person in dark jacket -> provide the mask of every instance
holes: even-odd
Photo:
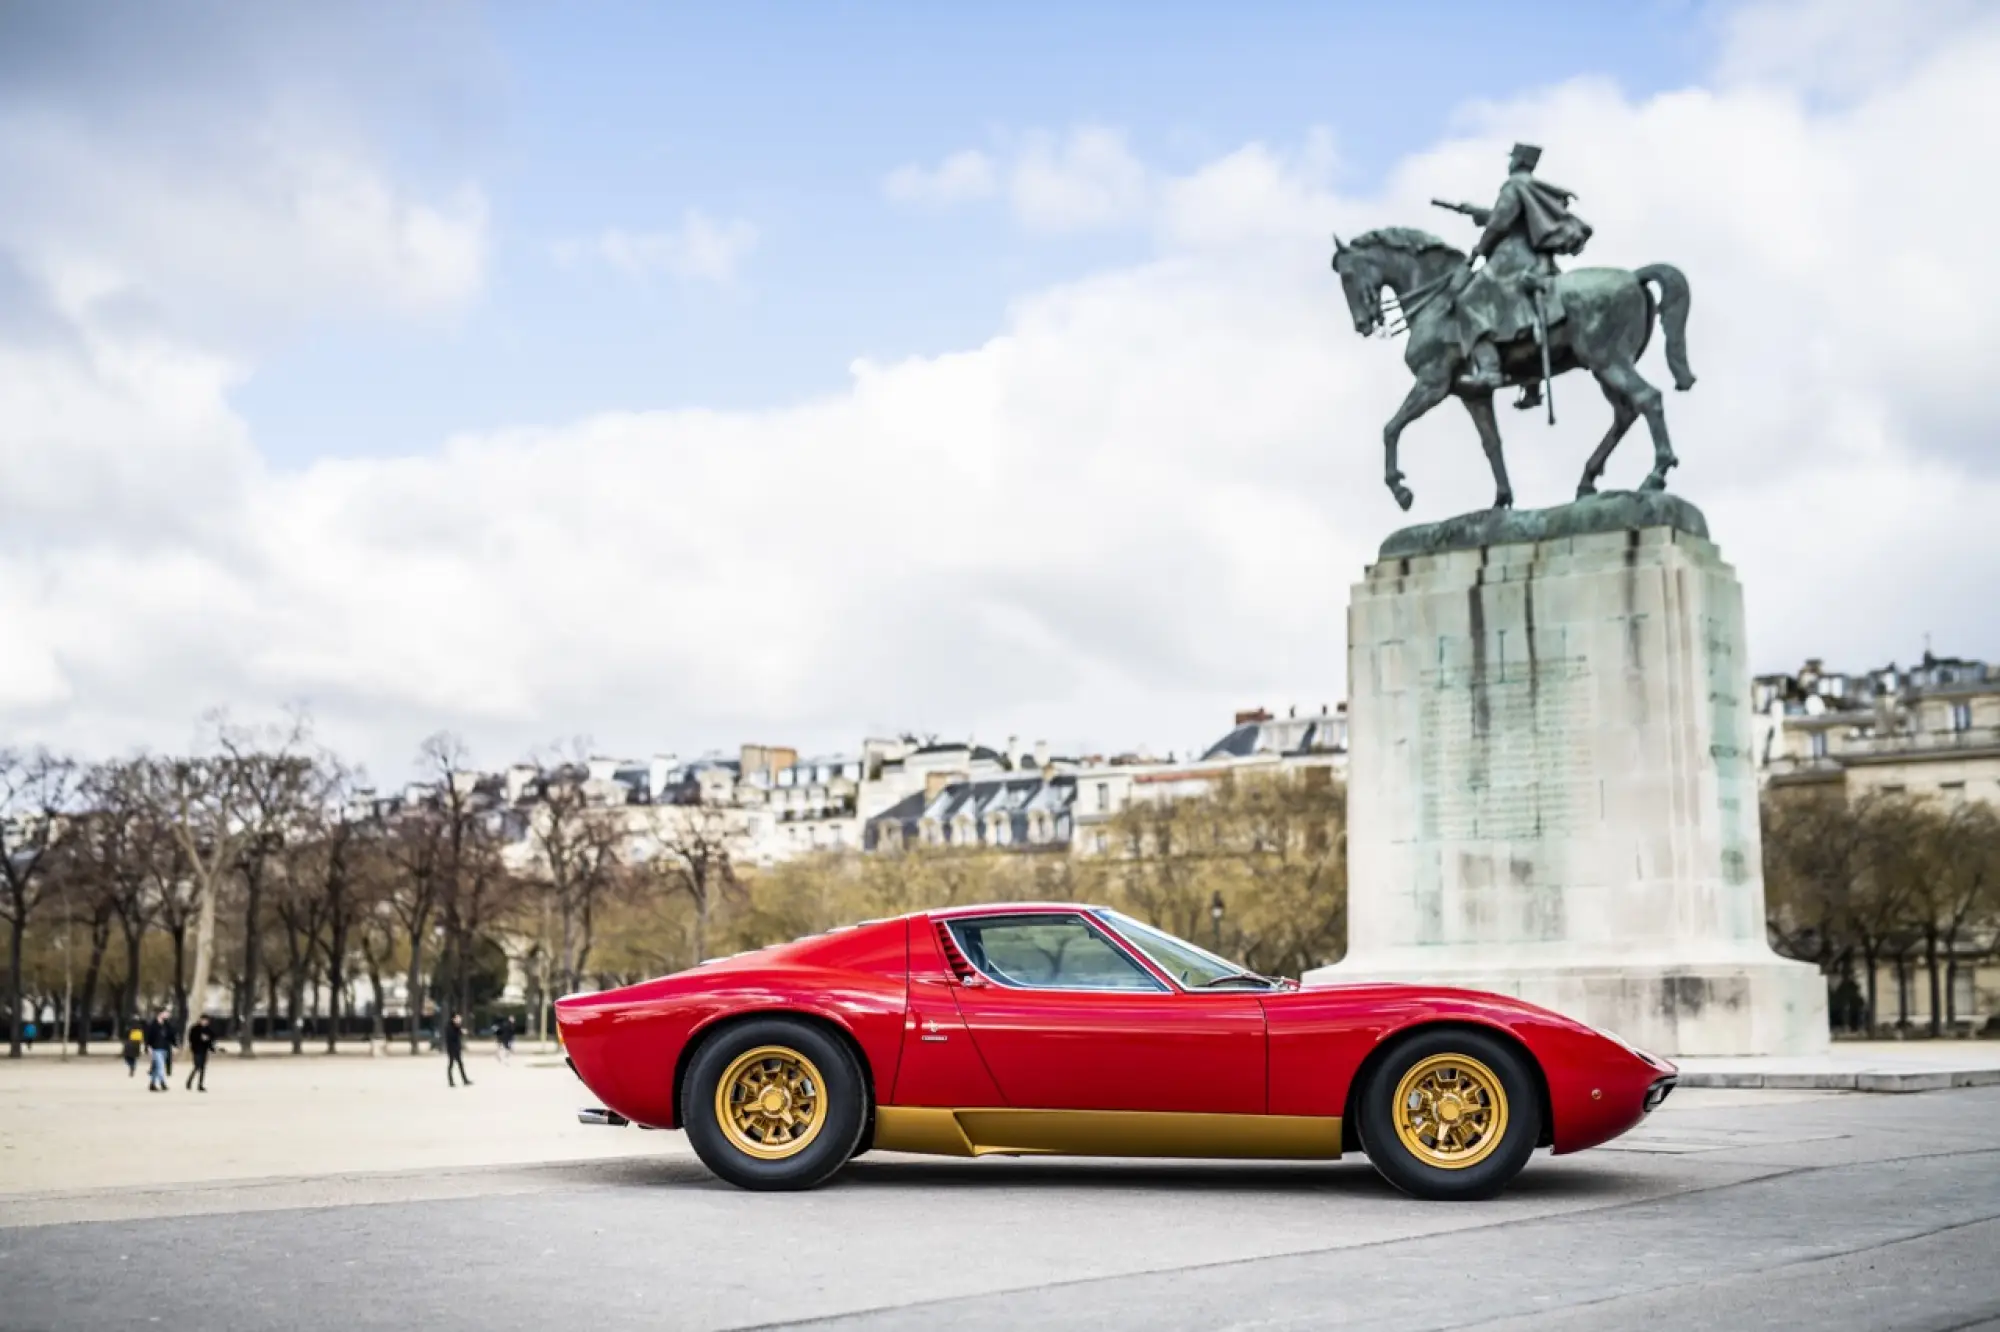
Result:
[[[144,1048],[144,1031],[142,1026],[132,1026],[128,1031],[123,1043],[122,1055],[128,1067],[128,1077],[135,1075],[138,1060]]]
[[[209,1054],[217,1045],[217,1038],[206,1014],[201,1014],[189,1029],[187,1042],[193,1065],[186,1082],[186,1088],[205,1092],[205,1072]]]
[[[149,1091],[170,1091],[166,1070],[166,1058],[172,1044],[173,1032],[167,1011],[162,1009],[144,1027],[144,1040],[150,1058]]]
[[[503,1015],[495,1027],[496,1059],[502,1063],[508,1063],[511,1057],[515,1031],[515,1027],[511,1016]]]
[[[462,1021],[459,1015],[454,1014],[445,1030],[444,1041],[447,1063],[448,1086],[457,1086],[454,1074],[469,1087],[471,1082],[463,1061],[464,1035]]]

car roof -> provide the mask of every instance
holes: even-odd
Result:
[[[960,905],[936,908],[913,914],[944,918],[1002,913],[1017,914],[1052,912],[1095,912],[1109,910],[1106,906],[1086,902],[1060,902],[1056,901],[1022,902],[1010,901]]]

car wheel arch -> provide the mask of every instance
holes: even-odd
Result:
[[[854,1060],[866,1101],[865,1112],[864,1143],[872,1136],[875,1107],[874,1072],[867,1056],[854,1034],[842,1023],[824,1014],[802,1009],[781,1007],[732,1012],[718,1016],[693,1030],[683,1045],[672,1074],[672,1106],[675,1125],[685,1129],[683,1090],[687,1071],[703,1047],[732,1028],[750,1021],[770,1019],[793,1019],[810,1025],[837,1040]]]
[[[1342,1121],[1342,1151],[1362,1150],[1357,1109],[1361,1096],[1383,1062],[1405,1041],[1419,1035],[1442,1031],[1459,1030],[1479,1033],[1507,1045],[1520,1056],[1534,1081],[1541,1121],[1536,1147],[1550,1147],[1554,1140],[1554,1119],[1547,1075],[1538,1058],[1518,1035],[1500,1024],[1455,1019],[1420,1020],[1386,1033],[1358,1066],[1345,1094]]]

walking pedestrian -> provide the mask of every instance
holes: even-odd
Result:
[[[122,1055],[128,1067],[128,1077],[135,1076],[137,1063],[143,1049],[144,1035],[143,1028],[135,1025],[128,1030],[123,1045]]]
[[[164,1092],[170,1090],[167,1078],[167,1054],[171,1047],[172,1029],[166,1009],[160,1009],[144,1028],[144,1041],[150,1057],[149,1078],[149,1091]]]
[[[503,1014],[496,1026],[495,1033],[497,1061],[503,1064],[510,1062],[515,1031],[511,1016]]]
[[[205,1070],[209,1055],[218,1042],[206,1014],[201,1014],[189,1030],[187,1041],[193,1065],[187,1079],[187,1088],[205,1092]]]
[[[464,1031],[460,1015],[453,1014],[444,1032],[444,1042],[447,1059],[448,1086],[457,1086],[453,1073],[468,1086],[472,1085],[463,1061]]]

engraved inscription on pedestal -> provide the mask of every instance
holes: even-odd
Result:
[[[1463,670],[1438,669],[1421,672],[1418,733],[1423,758],[1417,839],[1529,841],[1576,831],[1593,817],[1597,787],[1588,662],[1581,658],[1558,658],[1493,665],[1476,677]]]
[[[1720,866],[1723,882],[1747,892],[1757,887],[1754,862],[1760,857],[1757,823],[1758,809],[1751,740],[1739,679],[1743,669],[1736,657],[1727,623],[1714,616],[1702,618],[1704,679],[1709,710],[1710,754],[1714,767],[1719,815]],[[1732,932],[1739,936],[1761,935],[1763,927],[1760,896],[1740,895]]]

